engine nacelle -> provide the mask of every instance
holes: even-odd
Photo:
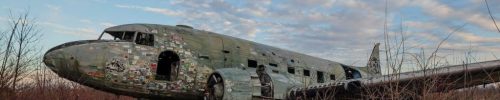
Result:
[[[208,95],[209,100],[222,100],[222,99],[226,100],[243,99],[251,99],[251,90],[252,92],[250,81],[250,73],[247,71],[240,68],[226,68],[222,69],[218,69],[211,75],[209,77],[207,81]]]
[[[297,83],[297,81],[292,81],[284,75],[266,70],[264,74],[262,73],[258,74],[255,68],[225,68],[221,69],[217,69],[213,74],[211,74],[207,81],[207,94],[206,98],[210,100],[240,100],[263,99],[285,99],[286,93],[293,87],[299,86],[303,83]]]

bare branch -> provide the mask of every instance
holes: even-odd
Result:
[[[492,14],[491,13],[488,2],[486,1],[488,0],[484,0],[489,14],[491,19],[492,19],[493,22],[498,32],[500,32],[500,30],[496,23],[496,22]]]
[[[16,93],[19,88],[26,88],[17,83],[22,80],[26,78],[32,69],[29,67],[33,67],[40,63],[41,63],[41,55],[39,47],[37,44],[41,36],[36,28],[37,26],[34,19],[30,18],[29,10],[23,13],[18,15],[13,14],[10,10],[10,19],[9,21],[10,29],[5,32],[10,34],[1,34],[9,37],[4,37],[0,38],[2,45],[7,45],[7,47],[1,50],[2,56],[0,68],[0,89],[6,89],[11,91],[0,91],[0,94],[8,94],[12,99],[16,99],[16,95],[10,93]]]

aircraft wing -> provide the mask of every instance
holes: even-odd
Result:
[[[396,88],[402,90],[412,91],[415,95],[424,91],[433,92],[449,91],[448,90],[468,87],[487,84],[500,81],[500,60],[494,60],[468,64],[448,66],[432,69],[417,71],[386,75],[340,81],[321,84],[304,87],[293,88],[289,93],[289,97],[293,98],[300,97],[316,97],[322,95],[335,95],[335,98],[344,97],[359,96],[365,94],[370,94],[366,92],[371,91],[375,93],[382,94]]]

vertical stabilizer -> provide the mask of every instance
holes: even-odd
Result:
[[[379,52],[379,47],[380,43],[376,43],[373,49],[367,64],[368,73],[377,75],[381,75],[380,61]]]

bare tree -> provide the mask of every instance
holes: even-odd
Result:
[[[37,28],[37,24],[34,19],[29,16],[29,11],[25,11],[24,13],[16,15],[11,12],[8,21],[9,29],[3,33],[9,33],[7,34],[2,34],[4,38],[0,38],[0,45],[6,45],[6,48],[1,48],[0,50],[2,59],[0,59],[1,63],[0,68],[0,89],[7,91],[0,91],[1,96],[9,95],[16,92],[16,86],[18,86],[20,81],[26,77],[30,70],[30,68],[41,62],[40,58],[41,58],[39,46],[36,45],[39,40],[41,36]],[[13,95],[15,99],[15,95]]]

